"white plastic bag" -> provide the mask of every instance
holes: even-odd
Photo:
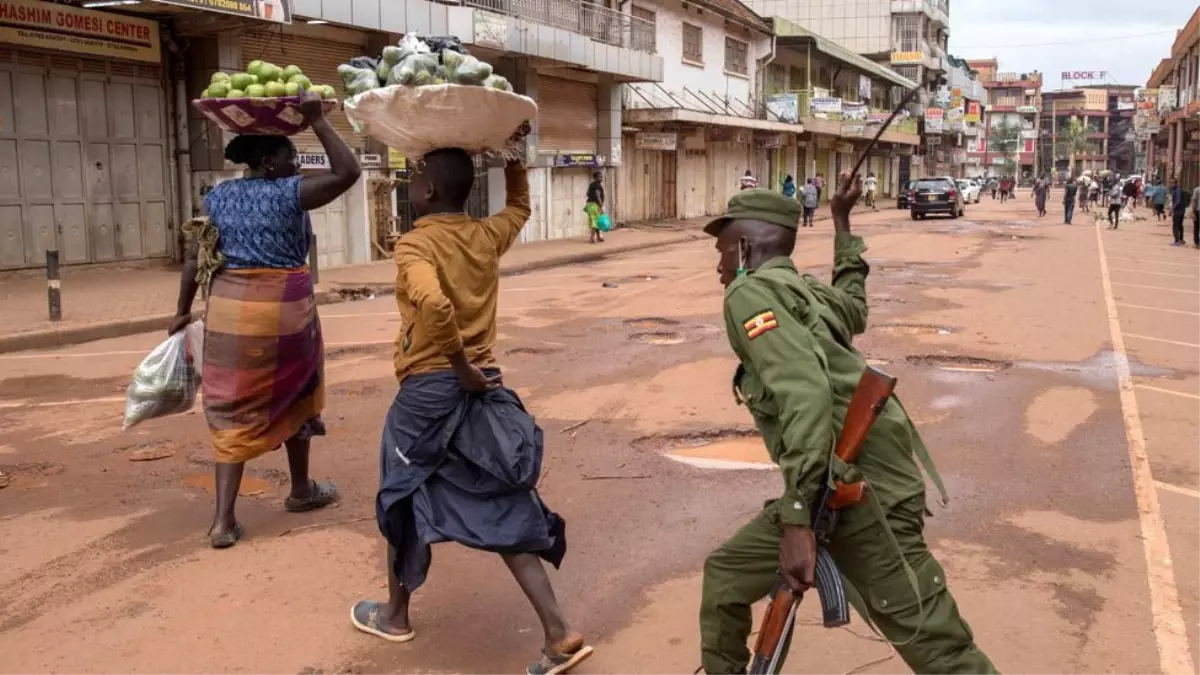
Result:
[[[203,323],[197,322],[170,336],[151,351],[135,370],[132,381],[127,390],[123,429],[127,430],[145,420],[187,412],[193,407],[200,384],[200,376],[203,335]],[[195,350],[195,358],[191,358],[189,347]]]
[[[522,95],[487,87],[449,84],[414,87],[395,85],[365,92],[344,101],[346,115],[357,130],[413,159],[417,159],[432,150],[444,148],[461,148],[471,153],[508,151],[507,142],[525,121],[537,119],[537,104],[531,99]]]

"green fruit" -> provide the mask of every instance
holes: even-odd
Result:
[[[267,96],[265,85],[253,84],[246,89],[246,95],[251,98],[262,98]]]
[[[289,65],[283,69],[281,79],[286,82],[292,81],[292,78],[298,75],[303,75],[302,70],[297,66],[293,65]]]
[[[271,97],[281,97],[287,95],[287,88],[283,83],[276,81],[270,81],[266,86],[266,96]]]
[[[210,82],[212,83],[223,82],[228,83],[230,79],[229,75],[223,72],[217,72],[212,75]]]
[[[330,85],[321,85],[321,91],[320,93],[323,99],[330,100],[336,99],[337,93],[334,87]]]
[[[229,85],[232,89],[244,91],[247,87],[255,83],[253,76],[245,73],[236,73],[230,77]]]
[[[258,75],[265,64],[265,62],[261,60],[254,60],[249,63],[247,67],[246,72],[253,75]]]
[[[263,82],[263,79],[258,75],[251,75],[252,81],[254,84],[258,84]]]
[[[297,74],[290,77],[286,81],[289,83],[295,83],[301,85],[305,89],[311,88],[312,84],[311,80],[303,74]]]
[[[215,82],[210,85],[206,91],[206,98],[223,98],[227,96],[231,88],[226,80],[221,82]]]
[[[246,94],[243,90],[233,89],[228,92],[227,98],[233,99],[246,98]]]
[[[290,82],[284,85],[286,96],[298,96],[301,92],[300,86],[298,83]]]
[[[270,64],[264,65],[262,76],[264,83],[274,81],[283,81],[282,74],[283,76],[283,70],[277,66]]]

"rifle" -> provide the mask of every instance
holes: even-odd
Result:
[[[818,544],[815,574],[816,586],[822,610],[823,624],[826,628],[835,628],[849,624],[849,609],[841,576],[832,557],[821,544],[828,543],[837,525],[840,510],[861,503],[866,497],[866,482],[844,483],[835,479],[824,487],[817,503],[812,528]],[[868,433],[894,391],[897,380],[867,365],[852,396],[833,454],[850,465],[857,459]],[[781,664],[794,627],[795,615],[803,595],[795,593],[780,579],[775,585],[757,638],[749,671],[751,675],[775,674]]]

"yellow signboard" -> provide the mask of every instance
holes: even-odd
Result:
[[[397,150],[393,148],[388,148],[388,168],[394,170],[402,170],[407,168],[406,157]]]
[[[7,43],[28,47],[50,49],[107,57],[159,63],[161,56],[158,24],[151,21],[34,0],[0,0],[0,43]]]
[[[921,51],[912,51],[910,52],[892,52],[890,56],[890,63],[895,65],[912,64],[922,64],[924,56]]]

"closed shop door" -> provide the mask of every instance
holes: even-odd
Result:
[[[326,206],[309,214],[317,248],[318,269],[326,269],[346,264],[346,198],[344,194]]]
[[[584,210],[587,188],[591,181],[594,169],[585,167],[551,169],[551,195],[552,199],[549,239],[559,239],[588,233],[588,220]]]
[[[57,249],[64,264],[165,257],[168,253],[169,216],[166,106],[159,65],[89,59],[41,52],[0,48],[0,145],[0,268],[44,266],[46,249]]]
[[[279,66],[297,65],[314,84],[329,84],[337,90],[339,100],[345,100],[346,92],[337,70],[338,66],[365,53],[365,42],[357,43],[342,42],[263,31],[248,31],[243,34],[241,48],[244,69],[252,60],[263,60]],[[355,133],[341,106],[326,115],[331,124],[352,148],[365,148],[365,136]],[[322,146],[313,132],[305,132],[292,137],[297,149],[321,153]]]
[[[598,93],[596,84],[543,76],[538,78],[538,152],[561,154],[572,153],[597,153],[597,120]]]
[[[708,215],[708,197],[709,193],[708,178],[708,149],[688,149],[679,151],[680,159],[678,178],[680,201],[677,212],[668,216],[686,219]]]

